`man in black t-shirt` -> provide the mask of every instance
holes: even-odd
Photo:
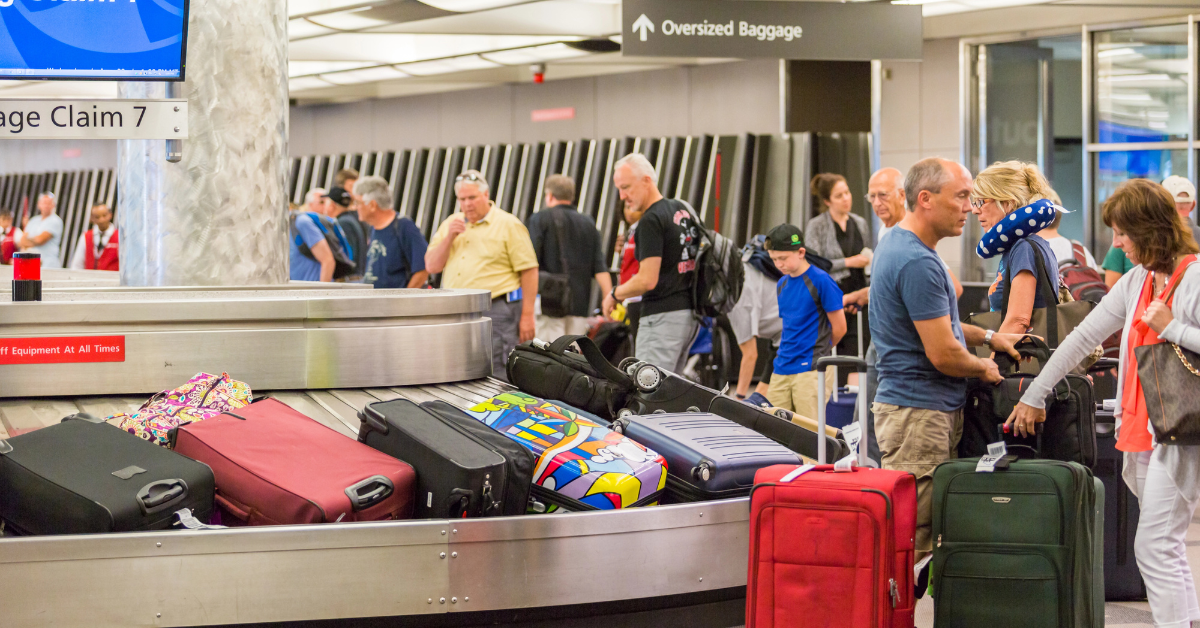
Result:
[[[618,301],[642,295],[642,313],[635,343],[636,358],[676,373],[681,372],[698,328],[698,321],[693,313],[691,289],[695,270],[695,252],[699,242],[699,233],[690,212],[683,202],[664,198],[657,188],[657,179],[655,169],[643,155],[634,153],[620,159],[614,167],[614,182],[626,207],[646,211],[638,224],[635,246],[639,267],[637,274],[613,290],[604,300],[603,309],[607,317]]]

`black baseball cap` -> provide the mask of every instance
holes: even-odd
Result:
[[[804,237],[801,229],[793,225],[785,223],[775,227],[768,232],[766,236],[765,247],[767,251],[794,251],[804,248]]]
[[[351,202],[351,196],[343,187],[333,187],[324,197],[329,198],[335,203],[344,207],[348,207]]]

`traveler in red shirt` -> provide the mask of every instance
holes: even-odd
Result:
[[[112,212],[106,204],[98,204],[92,207],[91,214],[92,226],[79,241],[68,268],[78,270],[102,270],[115,271],[119,270],[119,245],[117,229],[112,220]]]
[[[623,211],[625,220],[628,225],[628,237],[622,249],[619,276],[619,284],[623,284],[630,280],[639,270],[639,263],[636,256],[635,238],[637,226],[646,209],[633,209],[626,203]],[[641,296],[627,298],[624,302],[626,310],[625,320],[630,328],[630,340],[636,338],[637,331],[641,310]]]
[[[12,263],[12,257],[16,250],[16,246],[14,238],[15,232],[12,213],[6,209],[0,209],[0,264],[8,265]]]

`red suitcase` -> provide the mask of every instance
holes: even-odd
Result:
[[[268,525],[368,521],[410,518],[413,508],[415,473],[410,465],[335,432],[277,400],[266,399],[207,420],[178,427],[173,450],[212,467],[217,487],[216,503],[221,507],[224,524]],[[223,518],[231,515],[235,522]]]
[[[788,476],[803,466],[777,465],[759,470],[751,496],[750,535],[746,628],[784,628],[802,626],[829,628],[910,628],[914,627],[913,568],[917,501],[914,475],[902,472],[862,468],[840,473],[831,465],[816,466],[796,477]]]

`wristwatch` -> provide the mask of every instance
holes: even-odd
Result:
[[[614,300],[619,302],[620,300],[616,297],[615,293],[618,286],[614,286],[611,291],[610,295]]]
[[[995,330],[986,330],[984,339],[985,345],[993,349],[992,344],[992,340],[995,334]]]

